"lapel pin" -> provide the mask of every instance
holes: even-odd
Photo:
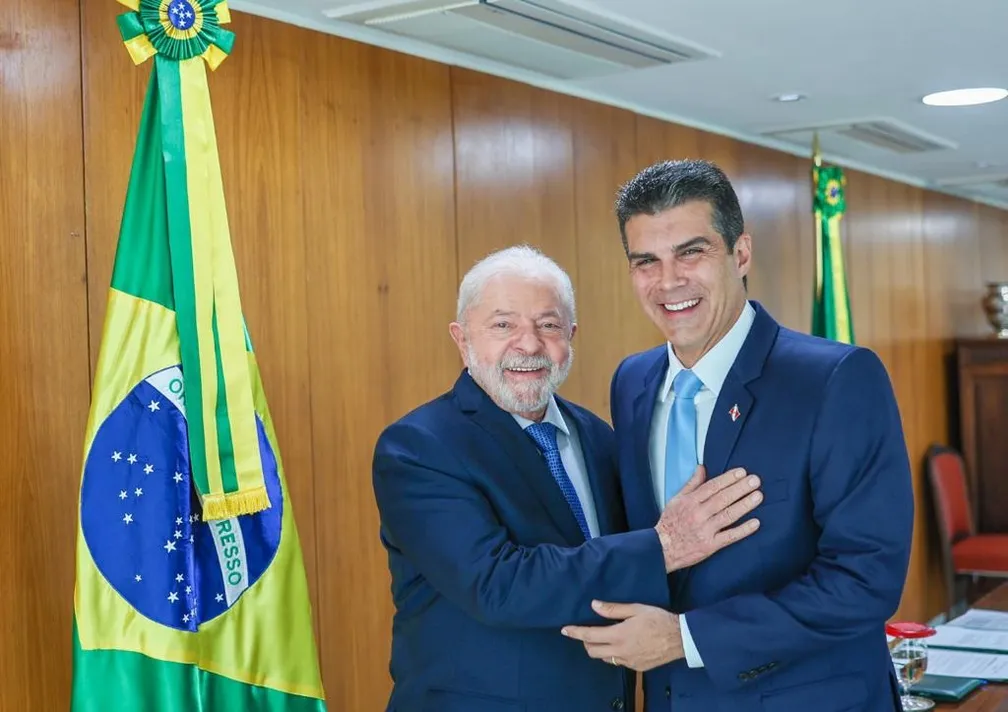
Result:
[[[730,415],[733,422],[737,421],[741,414],[737,404],[734,404],[729,412]]]

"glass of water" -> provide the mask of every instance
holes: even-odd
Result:
[[[890,653],[900,687],[902,710],[909,711],[931,710],[936,705],[932,700],[910,694],[913,686],[921,680],[927,670],[928,650],[926,639],[934,635],[936,631],[931,627],[917,623],[907,622],[897,622],[886,625],[886,633],[893,638],[889,643]]]

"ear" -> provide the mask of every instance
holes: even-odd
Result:
[[[735,244],[735,248],[733,252],[736,262],[736,269],[739,277],[745,277],[748,273],[751,267],[752,255],[752,243],[751,236],[747,233],[743,233],[739,237]]]
[[[467,343],[464,328],[457,322],[452,322],[449,326],[449,332],[459,351],[459,353],[463,363],[468,366],[466,358],[467,352]]]
[[[571,330],[569,338],[570,341],[573,341],[574,337],[577,332],[578,327],[579,326],[575,323],[571,325]]]

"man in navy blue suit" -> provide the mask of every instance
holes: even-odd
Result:
[[[747,299],[746,277],[752,261],[752,247],[735,192],[722,170],[704,160],[656,163],[622,187],[616,209],[633,285],[642,307],[668,342],[623,360],[613,377],[611,403],[625,501],[630,529],[650,527],[699,462],[711,472],[738,466],[761,477],[764,500],[754,512],[761,524],[755,535],[671,576],[671,606],[603,604],[603,615],[620,623],[608,627],[572,626],[563,632],[584,642],[589,655],[643,671],[647,712],[775,711],[884,712],[901,709],[883,626],[899,605],[909,560],[914,505],[909,462],[896,401],[886,369],[872,351],[801,334],[780,326],[759,303]],[[636,630],[651,630],[644,646]]]
[[[529,247],[516,247],[488,256],[468,273],[460,285],[457,319],[449,328],[466,366],[452,390],[408,414],[382,432],[375,449],[372,479],[381,519],[381,540],[387,549],[395,608],[390,669],[394,684],[387,710],[398,712],[585,712],[634,709],[635,672],[587,657],[581,644],[559,634],[564,623],[605,623],[592,608],[593,599],[670,606],[667,573],[695,563],[757,530],[754,520],[734,524],[759,503],[758,479],[737,469],[702,484],[699,475],[644,530],[628,533],[616,465],[615,440],[609,425],[586,410],[554,394],[568,374],[572,361],[571,339],[577,326],[570,278],[552,261]]]

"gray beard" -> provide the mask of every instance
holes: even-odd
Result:
[[[472,378],[491,398],[496,404],[507,412],[516,414],[536,412],[546,408],[551,398],[567,378],[573,361],[574,351],[570,350],[567,358],[563,364],[556,364],[545,356],[532,357],[513,355],[505,356],[499,364],[484,364],[479,361],[470,344],[467,355],[467,367]],[[505,369],[516,368],[548,368],[547,376],[517,387],[507,382],[504,375]]]

